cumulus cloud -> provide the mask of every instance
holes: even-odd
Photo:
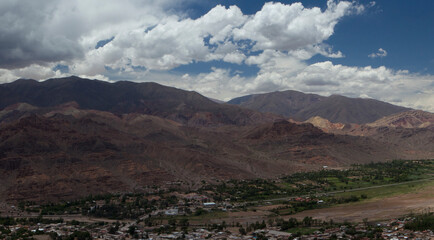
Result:
[[[372,58],[383,57],[387,56],[388,52],[387,54],[387,51],[382,48],[380,48],[379,47],[378,52],[369,54],[368,57]]]
[[[254,50],[264,50],[291,51],[294,56],[307,59],[316,54],[320,54],[330,57],[343,57],[341,52],[332,53],[322,42],[331,36],[339,19],[362,7],[353,3],[342,1],[338,3],[329,0],[326,11],[318,8],[305,8],[300,2],[289,5],[278,3],[266,3],[263,8],[254,15],[244,15],[236,5],[226,8],[219,5],[213,8],[209,12],[197,19],[192,19],[182,15],[168,14],[167,9],[174,1],[146,1],[146,3],[137,1],[83,1],[18,1],[7,0],[0,3],[0,29],[3,33],[0,37],[0,67],[6,69],[22,68],[33,64],[44,65],[57,62],[66,62],[70,67],[71,73],[88,75],[103,74],[106,68],[121,69],[131,66],[140,66],[150,69],[166,70],[194,62],[201,61],[221,60],[231,63],[241,64],[246,58],[242,41],[249,40]],[[111,39],[110,43],[95,48],[98,41]]]
[[[145,2],[133,1],[117,1],[113,0],[103,1],[91,1],[79,0],[75,1],[55,0],[40,1],[28,0],[18,1],[6,0],[0,2],[0,51],[0,67],[10,69],[24,67],[34,64],[44,65],[51,62],[82,60],[86,53],[95,46],[98,41],[112,37],[118,32],[125,29],[132,29],[145,28],[157,24],[168,15],[164,12],[170,2],[166,0],[159,1],[151,0]]]
[[[188,18],[183,19],[177,16],[169,16],[160,23],[155,25],[144,31],[142,27],[122,30],[115,35],[112,40],[102,47],[88,51],[82,61],[74,62],[71,66],[71,73],[78,74],[91,74],[102,73],[106,67],[124,70],[133,67],[143,67],[149,70],[166,70],[194,62],[201,61],[222,60],[231,63],[241,64],[245,58],[244,54],[236,49],[239,48],[233,43],[228,40],[228,35],[232,29],[243,24],[246,18],[238,7],[234,6],[227,8],[219,5],[210,10],[208,13],[195,20]]]
[[[307,47],[300,49],[287,51],[292,56],[297,58],[301,60],[307,60],[311,58],[315,55],[320,54],[327,57],[332,58],[343,58],[344,54],[341,51],[333,52],[332,48],[325,44],[316,44],[318,45],[309,46],[305,46]]]
[[[254,49],[259,50],[271,49],[283,51],[287,51],[299,49],[318,44],[329,38],[334,32],[334,28],[340,18],[351,13],[357,6],[352,3],[343,1],[338,3],[329,0],[327,4],[327,8],[323,13],[319,7],[310,8],[306,8],[300,3],[296,3],[289,5],[270,2],[265,4],[262,9],[253,16],[240,28],[234,30],[234,39],[247,39],[255,41]]]
[[[131,59],[131,64],[145,67],[151,69],[157,69],[161,70],[174,68],[180,65],[191,63],[193,61],[206,61],[220,59],[224,58],[228,54],[232,55],[226,58],[232,62],[234,61],[239,62],[240,54],[236,55],[232,52],[237,48],[231,47],[227,42],[220,43],[231,29],[243,23],[245,18],[238,7],[234,6],[227,9],[222,6],[217,6],[208,13],[196,20],[188,19],[179,20],[172,18],[164,24],[160,24],[148,32],[138,31],[129,32],[121,35],[113,40],[112,44],[116,47],[120,47],[126,54],[122,57]],[[217,44],[213,48],[205,45],[204,38],[210,36],[209,44]]]
[[[31,79],[41,79],[56,78],[68,76],[59,70],[53,70],[54,66],[53,65],[43,66],[35,64],[22,68],[15,69],[11,70],[5,69],[0,69],[0,83],[5,83],[14,81],[20,78]]]

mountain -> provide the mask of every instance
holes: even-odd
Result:
[[[71,199],[92,194],[115,192],[145,191],[154,184],[164,186],[168,182],[178,181],[192,188],[198,187],[201,179],[211,182],[224,179],[269,178],[298,171],[321,169],[323,165],[332,166],[347,166],[354,163],[365,163],[397,158],[419,158],[424,156],[375,140],[358,136],[336,135],[326,133],[310,124],[296,124],[283,120],[244,126],[228,125],[212,127],[189,126],[172,120],[140,113],[116,114],[105,111],[79,109],[76,103],[69,103],[57,106],[41,108],[25,104],[16,104],[1,111],[0,132],[0,173],[2,180],[0,187],[0,198],[12,201],[30,200],[35,201],[53,201],[61,199]]]
[[[279,118],[271,114],[262,114],[258,112],[226,104],[219,104],[195,92],[182,90],[153,83],[137,83],[122,81],[114,83],[72,77],[52,79],[41,82],[33,80],[18,80],[14,82],[0,85],[0,109],[16,103],[26,103],[38,107],[47,107],[56,106],[69,102],[76,102],[81,109],[91,109],[110,112],[115,114],[140,113],[152,115],[170,119],[184,124],[205,126],[210,125],[228,124],[239,125],[253,124],[270,121]]]
[[[332,122],[347,123],[356,123],[360,124],[372,122],[382,117],[392,114],[409,110],[410,109],[372,99],[352,98],[336,95],[325,97],[313,94],[306,94],[295,91],[284,91],[282,92],[275,92],[263,94],[250,95],[230,100],[228,103],[244,107],[262,112],[272,113],[277,114],[300,121],[305,121],[310,118],[317,116],[324,118]]]
[[[184,187],[193,189],[200,187],[202,179],[214,183],[221,180],[255,178],[270,178],[295,172],[322,169],[323,164],[334,168],[353,164],[394,159],[417,159],[434,157],[433,140],[429,127],[408,128],[383,126],[377,127],[353,124],[336,125],[324,119],[311,119],[313,124],[335,127],[328,133],[309,123],[293,123],[273,114],[267,114],[227,104],[218,104],[196,93],[151,83],[138,83],[126,82],[110,83],[71,77],[38,82],[31,80],[21,80],[0,86],[0,175],[2,179],[0,186],[0,200],[16,201],[29,200],[40,202],[71,199],[92,194],[124,192],[147,192],[153,185],[168,186],[173,182],[181,183]],[[327,100],[320,96],[298,94],[302,102],[322,102]],[[425,114],[412,114],[422,122]],[[416,124],[416,120],[411,120],[412,124],[425,127],[426,123]]]

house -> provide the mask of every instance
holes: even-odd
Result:
[[[216,205],[216,203],[214,202],[206,202],[202,204],[205,206],[203,207],[215,207]]]
[[[165,211],[165,215],[173,216],[174,215],[178,215],[179,211],[177,208],[172,208],[174,209],[169,209]]]

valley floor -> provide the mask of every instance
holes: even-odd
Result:
[[[271,239],[288,239],[288,236],[305,236],[300,239],[328,239],[333,236],[349,234],[355,238],[370,235],[381,235],[386,239],[392,239],[396,236],[415,236],[420,233],[421,239],[429,239],[434,236],[431,227],[434,220],[434,196],[433,159],[424,161],[397,161],[386,163],[371,164],[338,171],[334,170],[293,174],[276,180],[266,180],[262,179],[225,182],[217,185],[206,185],[196,192],[182,193],[176,190],[166,191],[156,188],[154,194],[131,194],[91,196],[72,202],[62,202],[55,204],[38,205],[26,201],[14,205],[0,202],[0,236],[29,237],[55,233],[60,236],[69,236],[77,231],[81,234],[90,234],[94,237],[103,236],[109,239],[145,235],[158,239],[187,236],[199,239],[206,238],[220,238],[249,239],[256,236],[267,236]],[[417,223],[418,216],[426,216],[425,223],[432,224],[419,233],[406,227],[407,223]],[[292,191],[292,195],[286,192]]]
[[[330,207],[303,211],[297,214],[281,216],[285,219],[294,218],[301,220],[306,217],[311,217],[323,221],[327,221],[332,220],[336,222],[361,222],[365,219],[372,221],[377,221],[395,219],[413,213],[434,212],[434,178],[427,182],[406,190],[406,193],[401,193],[396,189],[392,189],[388,195],[354,203],[342,204]],[[196,225],[200,225],[225,222],[230,223],[235,222],[239,222],[243,224],[276,218],[276,216],[270,217],[273,213],[270,210],[283,206],[280,204],[275,204],[271,205],[263,206],[253,208],[249,211],[229,212],[222,216],[215,216],[211,218],[204,218],[196,220],[192,219],[191,224]],[[385,188],[391,188],[394,186],[385,186],[377,191],[386,192]]]
[[[397,218],[410,213],[420,213],[426,211],[434,211],[434,181],[431,181],[431,184],[414,192],[406,194],[402,194],[384,198],[374,199],[364,202],[341,205],[328,208],[309,210],[292,215],[294,217],[301,219],[307,216],[312,216],[317,219],[326,220],[326,221],[332,219],[339,222],[349,221],[354,222],[360,222],[366,218],[369,220],[381,220]]]

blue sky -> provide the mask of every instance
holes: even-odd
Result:
[[[351,97],[373,98],[399,105],[434,111],[434,8],[434,0],[330,1],[322,0],[298,1],[273,1],[164,0],[120,1],[111,0],[75,1],[58,0],[44,1],[20,1],[6,0],[0,2],[0,78],[0,82],[8,82],[21,78],[45,79],[72,75],[109,81],[129,80],[138,82],[151,81],[188,90],[193,90],[212,98],[226,100],[243,95],[291,89],[324,95],[339,94]]]
[[[374,6],[360,15],[347,16],[339,22],[335,28],[335,33],[325,42],[345,53],[345,58],[332,60],[335,63],[344,64],[352,66],[369,66],[377,67],[383,65],[397,70],[406,69],[412,72],[434,74],[434,1],[424,0],[419,1],[401,0],[381,0],[377,1],[357,1],[360,3],[375,2]],[[204,1],[200,3],[190,3],[191,17],[200,17],[215,5],[220,4],[228,7],[235,4],[246,14],[253,14],[260,11],[265,1],[251,1],[247,0],[233,1]],[[300,2],[306,7],[319,7],[324,10],[327,6],[327,0],[312,0],[310,1],[273,1],[288,4]],[[375,52],[380,48],[384,48],[388,53],[388,57],[374,58],[367,57],[371,52]],[[323,61],[328,59],[316,54],[309,62]]]

